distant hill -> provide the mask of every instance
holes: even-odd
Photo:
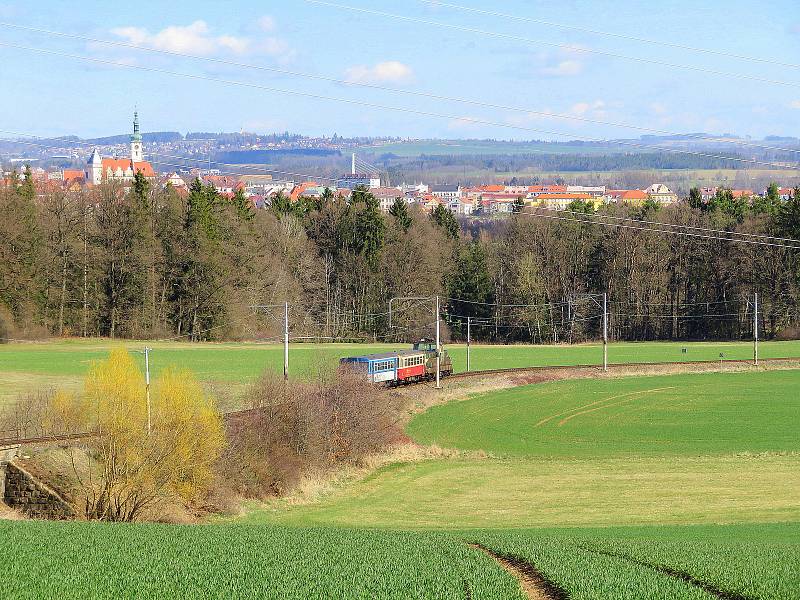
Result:
[[[165,143],[179,141],[184,139],[183,135],[177,132],[151,132],[142,134],[144,143]],[[110,136],[85,140],[85,142],[100,145],[111,145],[128,143],[130,140],[130,134],[122,134],[120,135]]]

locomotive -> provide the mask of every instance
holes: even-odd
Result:
[[[364,374],[370,382],[393,386],[432,380],[436,378],[437,354],[436,345],[432,341],[424,339],[413,344],[412,349],[348,357],[340,359],[340,365]],[[441,378],[452,374],[452,361],[447,351],[443,349],[439,354],[439,371]]]

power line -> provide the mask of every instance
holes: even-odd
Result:
[[[772,79],[756,76],[730,72],[695,66],[685,63],[681,64],[623,54],[607,51],[525,37],[512,34],[503,33],[456,25],[370,9],[339,4],[322,0],[304,0],[309,3],[355,12],[391,18],[411,22],[497,38],[513,40],[535,45],[555,47],[575,52],[597,55],[643,63],[693,71],[734,78],[738,80],[745,79],[789,87],[800,87],[800,83]]]
[[[559,216],[528,212],[518,213],[520,214],[540,218],[603,226],[628,229],[639,231],[667,234],[731,242],[745,243],[750,244],[784,248],[796,250],[800,250],[800,245],[796,246],[755,240],[723,237],[683,231],[667,230],[633,226],[620,223],[613,223],[591,220],[579,219]]]
[[[608,219],[620,221],[629,221],[642,224],[685,229],[723,235],[740,236],[761,239],[794,243],[800,244],[800,240],[792,238],[777,237],[760,234],[741,232],[722,230],[704,227],[668,223],[634,218],[630,217],[621,217],[600,213],[593,213],[589,214],[565,209],[560,210],[544,207],[532,207],[536,210],[544,210],[554,212],[565,213],[581,217],[596,217],[600,219]]]
[[[554,118],[591,123],[635,130],[654,134],[674,136],[682,135],[676,132],[629,124],[547,111],[539,111],[523,107],[506,105],[471,99],[456,97],[365,82],[359,82],[316,74],[219,58],[154,48],[116,40],[112,40],[4,22],[0,22],[0,26],[60,37],[166,55],[255,70],[263,71],[333,83],[339,85],[359,87],[452,102]],[[712,141],[781,152],[800,153],[798,149],[770,146],[729,138],[717,138]],[[373,169],[377,170],[374,165],[370,165]],[[370,164],[362,161],[366,165]]]
[[[444,2],[437,0],[419,0],[421,2],[473,13],[497,17],[504,19],[533,23],[568,30],[577,31],[594,35],[609,37],[628,41],[632,41],[701,53],[757,63],[774,65],[792,68],[800,68],[800,64],[783,62],[775,59],[769,59],[738,54],[727,51],[718,50],[629,35],[561,23],[518,15],[493,11]]]
[[[575,136],[567,133],[540,129],[490,120],[449,114],[338,97],[233,80],[180,72],[159,68],[91,57],[53,50],[0,42],[0,46],[9,47],[38,53],[64,57],[96,63],[196,80],[213,82],[320,100],[328,101],[417,115],[471,123],[568,138],[575,140],[644,149],[665,153],[687,155],[785,169],[787,165],[753,159],[650,145],[624,140],[602,140]],[[799,167],[788,167],[794,169]]]

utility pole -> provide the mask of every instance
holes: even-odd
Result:
[[[288,302],[284,302],[284,367],[283,371],[284,375],[284,380],[288,381],[289,357],[289,323]]]
[[[607,299],[607,292],[603,292],[603,369],[606,373],[608,370],[608,322]]]
[[[467,316],[467,371],[468,373],[471,369],[470,355],[471,341],[471,317]]]
[[[756,291],[754,294],[753,327],[754,331],[754,363],[757,367],[758,363],[758,341],[759,337],[758,324],[758,294]]]
[[[144,348],[145,364],[146,386],[147,423],[147,433],[149,437],[151,433],[151,406],[150,383],[149,353],[152,348],[146,347]]]
[[[441,389],[440,378],[440,314],[439,297],[437,294],[436,299],[436,389]]]

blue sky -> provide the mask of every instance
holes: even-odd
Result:
[[[94,0],[73,2],[0,0],[1,21],[254,64],[523,108],[673,131],[800,136],[800,69],[700,54],[689,51],[469,13],[414,0],[330,0],[339,3],[538,40],[531,42],[493,37],[311,4],[303,0],[219,2],[215,1],[110,3]],[[240,86],[81,61],[0,46],[5,93],[0,94],[1,129],[40,135],[103,135],[127,132],[134,105],[139,107],[143,130],[292,132],[317,134],[544,139],[635,137],[641,133],[622,128],[410,96],[96,44],[0,27],[0,41],[188,74],[447,114],[444,119],[299,97]],[[790,63],[800,63],[800,9],[795,0],[666,1],[618,0],[612,3],[586,0],[479,2],[475,0],[451,0],[455,3],[627,35],[666,41]],[[783,85],[641,63],[545,45],[563,44],[791,83]],[[485,120],[526,129],[471,123],[457,117]],[[546,130],[566,134],[561,137],[531,130]]]

